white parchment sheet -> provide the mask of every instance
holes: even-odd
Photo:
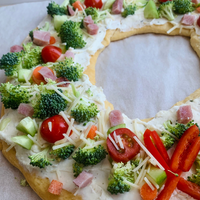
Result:
[[[153,117],[160,109],[168,109],[176,102],[183,99],[200,87],[200,64],[199,59],[190,46],[189,39],[182,37],[174,37],[150,34],[133,36],[127,39],[110,44],[100,55],[97,61],[96,68],[96,77],[97,85],[103,87],[108,100],[117,108],[131,118],[144,118]],[[15,44],[19,45],[32,29],[36,27],[46,14],[46,7],[50,1],[29,3],[3,7],[0,8],[0,57],[9,51],[10,47]],[[40,198],[34,193],[30,187],[20,187],[20,181],[23,177],[19,171],[8,163],[0,152],[0,175],[1,179],[0,196],[0,200],[39,200]],[[4,83],[5,79],[4,72],[0,70],[0,81]],[[61,0],[55,2],[61,3]]]

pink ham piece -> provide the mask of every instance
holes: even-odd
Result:
[[[109,114],[109,119],[111,127],[118,126],[116,125],[123,124],[124,123],[123,118],[121,111],[117,110],[112,110]]]
[[[44,46],[49,44],[50,38],[50,33],[45,31],[33,31],[33,43],[39,46]]]
[[[68,51],[65,52],[65,54],[61,54],[61,55],[57,60],[57,61],[61,61],[65,59],[67,57],[68,58],[72,57],[70,58],[74,59],[74,53],[68,50]]]
[[[73,180],[74,184],[78,186],[79,188],[83,188],[85,187],[92,182],[93,176],[92,174],[84,171],[83,172],[79,174],[79,176],[75,179]]]
[[[184,105],[186,106],[182,106],[178,109],[177,114],[177,119],[178,123],[182,123],[185,124],[192,120],[193,116],[192,110],[190,105]]]
[[[122,10],[123,6],[123,0],[117,0],[113,3],[112,7],[111,12],[113,14],[120,14]]]
[[[63,77],[60,77],[55,80],[56,82],[57,83],[66,82],[68,83],[59,84],[58,87],[68,87],[70,83],[70,82],[67,78]]]
[[[196,5],[200,3],[200,0],[192,0],[192,4],[193,3]]]
[[[22,46],[18,45],[13,45],[15,46],[10,47],[10,52],[22,52],[20,51],[24,50]]]
[[[38,71],[43,77],[45,80],[46,81],[48,79],[52,79],[54,82],[57,78],[48,67],[44,67]]]
[[[28,117],[32,117],[34,113],[34,111],[33,107],[29,105],[24,103],[20,103],[20,104],[17,111],[18,111],[18,113],[23,115],[27,117],[30,116]]]
[[[98,33],[99,27],[95,24],[89,24],[87,27],[87,33],[91,35],[96,35]]]
[[[181,21],[181,25],[182,24],[186,26],[190,26],[194,24],[195,19],[195,15],[191,15],[185,14],[182,19]]]
[[[67,8],[68,12],[70,16],[74,16],[75,14],[74,10],[71,8],[72,7],[68,5]]]
[[[94,24],[94,20],[93,22],[91,15],[88,15],[88,16],[84,18],[83,23],[84,26],[87,30],[87,26],[90,24]]]

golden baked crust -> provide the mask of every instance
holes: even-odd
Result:
[[[13,147],[9,152],[5,152],[8,146],[4,141],[0,141],[0,149],[8,161],[22,172],[29,184],[36,193],[44,200],[76,200],[83,199],[79,196],[75,196],[71,193],[65,190],[63,190],[60,196],[53,195],[47,191],[50,183],[47,178],[44,179],[39,177],[34,174],[29,173],[27,170],[20,165],[15,155],[15,150]],[[102,43],[105,47],[108,46],[111,41],[115,41],[123,39],[133,35],[139,34],[150,33],[162,34],[166,34],[169,29],[173,27],[170,23],[167,23],[163,25],[155,25],[147,26],[137,29],[133,29],[128,32],[120,32],[120,30],[108,30],[104,39]],[[179,29],[176,29],[168,35],[179,35],[191,37],[191,44],[193,48],[197,53],[200,58],[200,39],[196,34],[194,30],[187,29],[183,29],[180,35]],[[99,54],[104,50],[102,49],[96,52],[92,57],[90,61],[90,65],[88,67],[85,72],[89,77],[92,84],[95,84],[95,65]],[[200,89],[198,89],[184,100],[176,103],[175,105],[180,105],[191,99],[196,99],[194,98],[200,97]],[[113,105],[106,100],[106,108],[110,106],[113,110]],[[143,120],[147,122],[153,118],[148,119]],[[3,114],[3,108],[2,110],[2,116]]]

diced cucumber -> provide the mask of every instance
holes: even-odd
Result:
[[[103,10],[110,9],[115,1],[116,0],[107,0],[104,5]]]
[[[33,142],[28,136],[24,135],[20,136],[16,136],[10,139],[12,140],[12,141],[21,146],[29,150],[30,150],[33,144]]]
[[[166,171],[164,171],[159,168],[152,166],[151,167],[151,168],[149,172],[147,174],[160,186],[161,186],[167,177],[166,173],[164,172]]]
[[[37,131],[36,126],[35,128],[34,121],[29,117],[25,117],[27,118],[22,119],[19,123],[16,128],[20,131],[24,133],[29,134],[32,136],[34,136]]]
[[[122,128],[126,128],[126,124],[119,124],[119,125],[112,127],[108,129],[107,134],[108,135],[117,129]]]
[[[54,27],[56,31],[59,31],[60,28],[63,23],[68,20],[68,17],[65,15],[59,16],[61,15],[55,15],[53,21]]]
[[[20,69],[18,73],[18,81],[21,82],[26,82],[26,78],[27,80],[32,70],[26,69]]]
[[[0,131],[3,131],[11,120],[11,119],[7,117],[7,118],[2,119],[0,123]]]
[[[144,12],[144,17],[147,19],[155,19],[153,18],[158,19],[159,17],[159,16],[155,2],[153,0],[149,0],[149,1],[145,7]]]

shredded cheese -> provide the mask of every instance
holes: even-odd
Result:
[[[120,136],[117,136],[117,140],[119,141],[120,148],[123,149],[124,149],[124,146]]]
[[[153,192],[155,190],[154,186],[153,186],[149,180],[148,181],[147,177],[144,177],[144,180],[148,185],[151,189]]]
[[[6,150],[6,152],[10,151],[16,144],[14,143],[10,145]]]
[[[150,178],[152,177],[148,175],[148,174],[147,172],[146,176],[157,189],[159,189],[159,185],[155,182],[153,178]]]
[[[87,136],[92,126],[92,122],[91,124],[90,122],[84,134],[84,137],[87,138]]]
[[[119,149],[117,145],[110,135],[109,133],[109,136],[108,136],[110,140],[113,144],[118,151]]]
[[[65,134],[63,134],[64,137],[68,139],[68,141],[76,146],[77,146],[75,142],[73,141],[75,140],[73,140],[68,136]]]
[[[139,189],[139,186],[135,184],[130,182],[131,181],[124,180],[124,182],[132,187],[137,188],[135,189]]]
[[[116,132],[114,130],[114,134],[113,134],[115,142],[118,143],[119,143],[118,139],[116,135]]]
[[[71,122],[68,128],[66,135],[69,136],[72,129],[73,123],[74,123],[74,119],[72,117]]]
[[[132,170],[134,172],[138,171],[142,166],[148,162],[149,158],[150,157],[146,157],[137,167]]]
[[[52,129],[52,122],[48,122],[48,127],[51,133]]]
[[[55,145],[51,148],[54,150],[67,146],[72,143],[69,142],[64,143],[59,145]]]
[[[100,136],[100,137],[105,138],[105,137],[101,132],[97,131],[95,133]]]
[[[37,140],[30,135],[28,134],[27,136],[36,144],[41,148],[43,148],[43,146],[39,144]]]

